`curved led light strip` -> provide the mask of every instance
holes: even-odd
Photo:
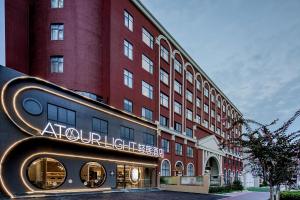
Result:
[[[26,188],[32,192],[37,193],[44,192],[47,190],[36,190],[30,186],[24,178],[25,177],[27,177],[24,174],[24,168],[26,164],[31,159],[36,156],[43,155],[50,155],[67,157],[88,159],[90,160],[107,161],[126,164],[153,166],[157,166],[157,164],[146,163],[127,161],[126,160],[110,159],[106,158],[89,156],[73,154],[56,153],[52,152],[38,152],[40,153],[35,153],[31,155],[24,160],[21,165],[20,172],[20,176],[22,181]],[[63,190],[48,190],[50,191],[63,192],[67,191],[62,189]],[[88,189],[73,189],[76,190],[90,190]]]

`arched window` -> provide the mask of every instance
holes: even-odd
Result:
[[[168,160],[164,160],[161,165],[161,176],[170,176],[170,164]]]
[[[82,181],[85,186],[92,188],[100,187],[103,184],[106,179],[106,173],[105,169],[100,163],[94,162],[87,162],[89,163],[85,163],[81,169],[80,176]]]
[[[229,168],[227,175],[227,184],[230,184],[231,182],[231,172]]]
[[[194,174],[194,165],[191,163],[190,162],[187,166],[187,176],[194,176],[195,172]]]
[[[224,169],[223,176],[224,180],[224,184],[227,184],[227,178],[226,169]]]

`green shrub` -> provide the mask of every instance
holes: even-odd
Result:
[[[240,181],[234,181],[232,185],[220,186],[213,186],[209,187],[209,193],[227,193],[235,191],[242,191],[243,189],[243,187]]]
[[[264,181],[258,186],[260,187],[264,187],[269,186],[267,182],[265,181]]]
[[[232,185],[231,187],[233,191],[242,191],[244,189],[242,185],[241,181],[237,180],[235,180]]]
[[[280,199],[283,200],[300,200],[300,191],[284,191],[280,193]]]

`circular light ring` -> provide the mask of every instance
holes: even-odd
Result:
[[[82,167],[80,171],[80,178],[83,184],[87,187],[92,188],[96,188],[102,186],[106,180],[107,174],[106,175],[106,170],[103,165],[97,162],[86,162]],[[89,165],[99,168],[103,174],[103,177],[99,178],[98,179],[98,174],[96,175],[97,177],[96,179],[90,180],[90,172],[88,169],[88,173],[85,175],[89,177],[83,177],[83,170],[86,170],[87,167],[91,167]]]
[[[42,114],[43,110],[43,108],[40,102],[37,100],[33,98],[25,98],[23,101],[22,105],[24,110],[28,113],[28,114],[37,116]]]

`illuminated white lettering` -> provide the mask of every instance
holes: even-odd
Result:
[[[51,123],[49,122],[44,129],[41,134],[42,135],[44,135],[46,133],[52,134],[56,137],[54,138],[57,138],[57,136],[55,132]],[[50,130],[52,131],[48,131],[48,128],[52,129]]]

